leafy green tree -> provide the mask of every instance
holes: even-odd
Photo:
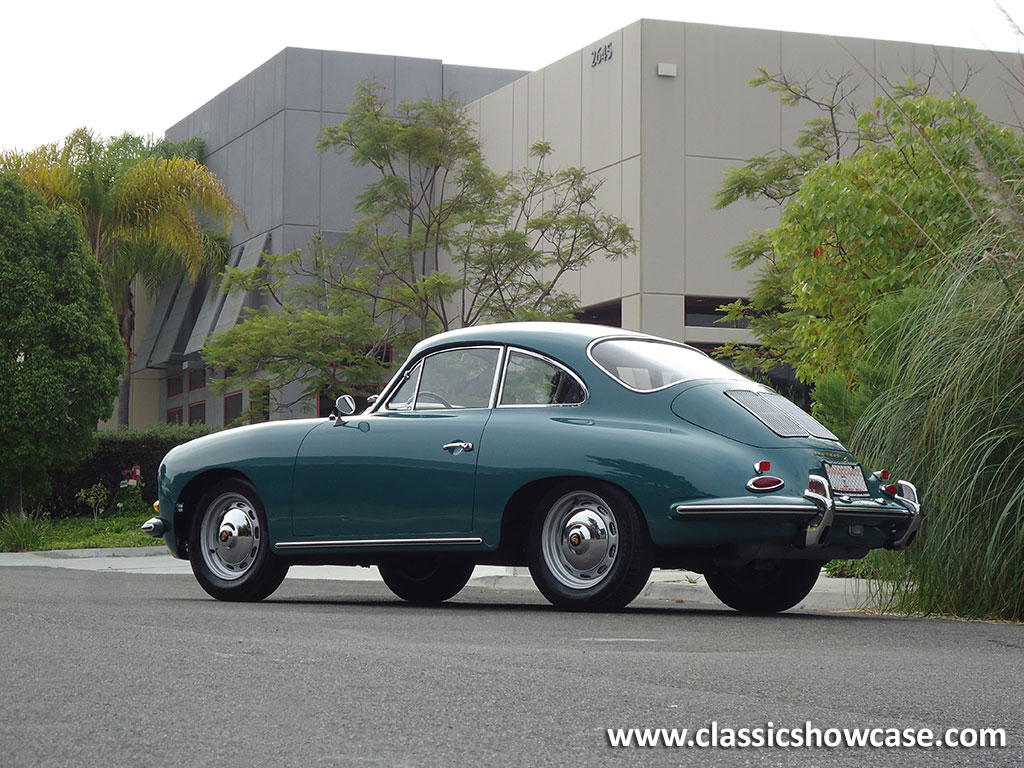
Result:
[[[98,267],[85,242],[76,213],[68,208],[51,210],[12,173],[0,172],[0,338],[4,347],[0,353],[0,488],[6,489],[8,510],[22,517],[22,488],[37,491],[46,485],[46,472],[50,467],[72,465],[84,459],[94,447],[96,422],[110,415],[124,361],[123,348]]]
[[[319,392],[337,392],[342,387],[351,394],[370,394],[381,379],[391,343],[409,347],[413,335],[401,320],[405,315],[387,311],[374,313],[373,304],[348,288],[353,261],[338,258],[316,237],[308,249],[281,255],[264,254],[260,265],[247,270],[228,268],[222,286],[225,291],[255,291],[264,298],[259,307],[246,310],[243,322],[208,340],[202,352],[206,365],[228,371],[226,378],[211,380],[210,385],[224,391],[242,386],[269,389],[277,398],[290,384],[300,383],[298,398],[316,398]],[[271,409],[292,406],[293,402],[271,402]],[[259,420],[254,413],[248,413],[249,420]]]
[[[985,220],[987,190],[980,177],[983,172],[1001,176],[1017,166],[1024,153],[1024,144],[1011,130],[995,125],[962,97],[936,98],[909,85],[876,101],[874,111],[857,115],[855,149],[845,156],[826,152],[819,142],[816,165],[801,164],[791,179],[779,227],[757,234],[730,254],[737,266],[762,263],[750,300],[729,305],[729,319],[747,318],[765,348],[754,350],[734,346],[726,351],[742,365],[766,370],[781,362],[793,364],[800,378],[813,384],[826,374],[838,374],[855,384],[854,362],[864,343],[869,309],[882,297],[919,283],[958,240]],[[743,194],[762,195],[768,181],[738,172],[729,178],[718,203],[723,206]],[[752,164],[762,168],[763,159]]]
[[[578,300],[557,287],[566,274],[580,270],[598,256],[614,259],[633,253],[636,244],[629,226],[597,207],[597,194],[603,182],[579,167],[548,171],[544,162],[551,153],[550,144],[538,141],[530,150],[536,166],[499,176],[487,168],[476,132],[464,106],[451,96],[400,104],[391,115],[383,88],[371,80],[360,84],[348,119],[321,132],[319,149],[345,152],[356,166],[375,168],[380,178],[366,186],[356,205],[360,218],[347,248],[362,262],[347,279],[347,288],[377,305],[405,313],[417,323],[421,339],[437,331],[489,321],[534,318],[568,318],[578,307]]]
[[[622,221],[598,209],[597,198],[602,182],[581,168],[546,169],[551,146],[541,141],[530,150],[533,166],[500,176],[488,169],[466,107],[450,97],[400,104],[392,115],[381,87],[370,80],[360,85],[348,119],[320,134],[320,150],[345,152],[356,166],[374,168],[378,176],[359,196],[354,234],[337,250],[315,240],[309,249],[281,256],[264,255],[264,264],[244,272],[229,271],[225,289],[257,291],[265,297],[264,307],[250,312],[243,323],[207,343],[203,355],[208,365],[233,371],[225,386],[262,384],[277,389],[297,381],[306,382],[301,396],[336,390],[339,383],[356,392],[369,390],[379,379],[386,348],[402,351],[434,332],[486,322],[520,319],[570,319],[578,309],[578,298],[559,289],[560,280],[599,257],[618,259],[635,251],[633,232]]]
[[[593,177],[586,169],[571,167],[549,172],[545,163],[553,150],[548,142],[535,142],[528,153],[536,164],[497,178],[497,194],[489,207],[481,211],[456,233],[451,254],[459,281],[457,325],[463,327],[485,322],[540,319],[569,320],[579,311],[579,297],[557,289],[566,274],[579,271],[596,258],[619,259],[634,253],[636,244],[630,227],[616,217],[600,210],[596,200],[605,180]]]
[[[153,291],[171,276],[185,270],[194,279],[203,274],[218,274],[227,258],[227,243],[224,234],[234,218],[242,215],[218,179],[203,163],[203,142],[194,139],[181,144],[149,140],[128,133],[105,141],[82,128],[69,135],[62,145],[48,144],[26,153],[0,152],[0,169],[15,170],[28,185],[38,190],[52,207],[66,206],[80,216],[92,254],[99,264],[117,321],[130,371],[135,323],[134,279],[140,276]],[[119,425],[127,425],[131,375],[126,371],[121,380],[118,414]],[[220,230],[206,230],[202,225],[202,215],[220,223]]]

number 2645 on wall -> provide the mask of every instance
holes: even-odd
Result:
[[[613,52],[612,43],[608,43],[602,47],[591,52],[592,58],[592,62],[591,66],[595,67],[603,62],[611,60],[613,56]]]

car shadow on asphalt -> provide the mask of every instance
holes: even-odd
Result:
[[[770,619],[774,621],[824,621],[893,618],[855,612],[790,612],[763,614],[743,614],[725,607],[720,608],[703,605],[654,605],[641,603],[630,605],[619,611],[604,611],[584,612],[562,611],[547,603],[518,601],[513,599],[499,601],[451,600],[436,604],[417,604],[395,599],[372,597],[326,597],[318,595],[295,595],[284,597],[271,597],[262,602],[278,606],[309,606],[343,608],[378,608],[389,611],[425,614],[484,613],[529,613],[574,616],[598,615],[609,616],[678,616],[716,618],[731,620]]]

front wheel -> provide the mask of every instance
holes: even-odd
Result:
[[[288,568],[270,549],[265,510],[258,494],[252,485],[243,480],[233,479],[215,484],[204,493],[198,502],[192,524],[189,542],[189,558],[195,578],[206,592],[220,601],[259,601],[273,593],[285,578]]]
[[[541,500],[533,523],[528,554],[530,571],[536,586],[553,605],[564,610],[612,611],[620,609],[633,600],[645,586],[652,570],[652,547],[645,523],[637,506],[625,492],[609,484],[586,480],[573,480],[554,486]]]
[[[815,560],[754,560],[743,566],[720,567],[706,572],[705,579],[712,592],[724,603],[735,610],[746,613],[774,613],[786,610],[796,605],[808,595],[819,577],[822,562]]]
[[[384,582],[395,595],[409,602],[426,604],[443,602],[459,593],[468,582],[475,568],[475,563],[431,557],[410,557],[399,560],[378,564],[378,569]]]

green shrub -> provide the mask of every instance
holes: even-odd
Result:
[[[110,495],[107,489],[100,482],[90,487],[79,490],[74,497],[76,501],[87,505],[92,511],[94,521],[98,519],[106,509],[106,505]]]
[[[26,515],[22,517],[18,515],[8,515],[0,525],[0,551],[9,552],[18,552],[40,550],[43,546],[43,534],[42,530],[45,522],[31,515]]]
[[[157,497],[157,472],[163,456],[174,447],[217,430],[209,425],[186,426],[182,425],[162,425],[142,430],[122,429],[98,433],[98,448],[92,457],[75,469],[68,471],[55,471],[50,473],[51,493],[38,506],[56,518],[86,514],[92,515],[92,509],[85,503],[76,500],[76,495],[82,490],[100,484],[110,492],[114,500],[107,509],[116,514],[135,514],[148,508]],[[141,488],[120,488],[124,470],[130,470],[135,464],[139,464],[143,484]]]
[[[833,560],[826,563],[824,567],[828,576],[839,578],[850,578],[883,581],[891,581],[904,578],[908,571],[907,560],[902,554],[888,550],[878,549],[870,551],[864,558],[849,560]]]

